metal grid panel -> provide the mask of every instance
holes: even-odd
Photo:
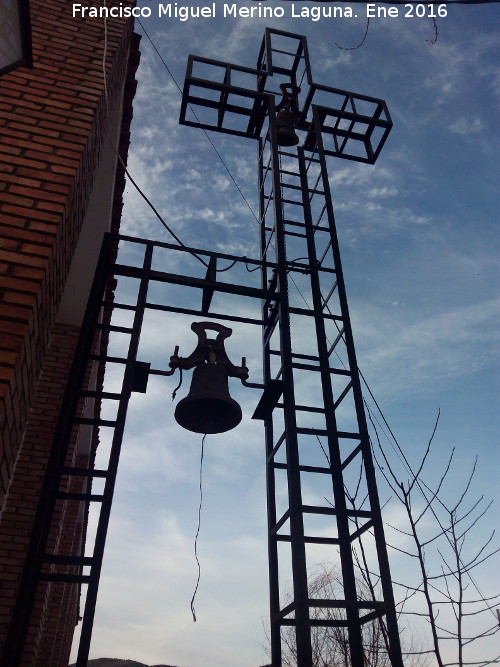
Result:
[[[229,134],[259,139],[267,109],[268,96],[257,91],[258,70],[231,65],[223,62],[189,55],[182,100],[179,124],[215,130]],[[252,84],[252,88],[241,86],[242,81]]]
[[[374,164],[392,128],[392,121],[385,101],[322,85],[313,84],[310,88],[303,110],[303,118],[311,117],[319,119],[318,127],[314,121],[309,124],[308,131],[304,146],[306,150],[312,151],[316,150],[319,133],[323,138],[323,154],[350,160]]]

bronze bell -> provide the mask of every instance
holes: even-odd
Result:
[[[229,359],[224,348],[224,340],[231,335],[232,330],[220,324],[211,322],[193,322],[190,328],[198,335],[198,343],[194,351],[187,357],[178,357],[178,345],[170,360],[171,374],[176,368],[187,370],[194,368],[189,394],[178,403],[174,415],[176,420],[183,428],[197,433],[208,434],[222,433],[231,430],[239,424],[242,418],[242,410],[238,403],[230,397],[228,386],[228,377],[239,377],[243,383],[249,377],[244,357],[240,367],[235,366]],[[208,331],[217,331],[216,338],[209,338]]]
[[[299,142],[299,138],[295,131],[295,116],[293,112],[285,109],[278,112],[276,116],[277,132],[277,141],[279,146],[296,146]]]
[[[240,405],[230,396],[228,386],[228,372],[224,367],[216,363],[204,363],[194,368],[189,394],[177,404],[174,415],[176,420],[183,428],[196,433],[209,434],[221,433],[231,430],[239,424],[242,418],[242,411]]]

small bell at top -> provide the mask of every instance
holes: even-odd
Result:
[[[292,84],[281,84],[280,87],[283,95],[282,99],[276,107],[277,142],[279,146],[293,146],[298,144],[300,140],[295,131],[299,115],[297,96],[301,89]]]
[[[295,120],[294,115],[291,111],[283,110],[278,113],[276,118],[277,130],[277,140],[279,146],[293,146],[299,144],[299,138],[295,131]]]

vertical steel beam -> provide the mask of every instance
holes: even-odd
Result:
[[[103,558],[119,461],[127,412],[132,390],[135,366],[146,305],[147,296],[153,252],[153,243],[147,243],[145,251],[141,278],[130,339],[115,427],[112,441],[106,480],[103,493],[104,498],[99,516],[94,547],[93,558],[92,575],[88,586],[84,612],[76,667],[87,667],[99,584]]]
[[[333,491],[335,505],[344,596],[347,603],[346,610],[351,662],[352,667],[364,667],[363,647],[359,610],[353,603],[357,600],[356,582],[344,485],[342,463],[335,412],[335,404],[329,366],[329,360],[324,318],[322,317],[323,307],[310,205],[308,180],[304,152],[299,147],[298,157],[304,216],[304,224],[306,232],[312,296],[317,341],[326,425]],[[328,190],[328,179],[322,163],[321,165],[322,187],[324,191]],[[336,278],[338,283],[342,281],[341,265],[335,262]],[[344,326],[348,316],[346,301],[341,313]],[[333,219],[329,217],[330,236],[335,234]],[[351,367],[351,378],[353,372]]]
[[[302,511],[302,495],[299,462],[299,450],[295,406],[295,393],[292,363],[292,351],[286,245],[283,214],[281,173],[280,166],[280,151],[277,138],[276,115],[273,99],[271,100],[269,110],[269,125],[272,171],[275,241],[276,245],[278,285],[280,297],[278,304],[278,312],[283,388],[283,405],[286,451],[292,570],[294,593],[294,609],[298,664],[307,667],[312,664],[311,629],[309,613],[309,604],[304,526]]]
[[[392,667],[403,667],[392,582],[383,525],[375,473],[364,406],[359,373],[356,356],[344,279],[332,200],[328,180],[328,174],[317,108],[313,108],[314,120],[317,134],[318,152],[323,179],[323,187],[332,242],[332,250],[336,272],[337,286],[343,322],[347,356],[351,373],[352,387],[362,450],[363,462],[371,511],[375,541],[380,572],[380,579],[385,605],[385,615],[389,640],[389,651]]]
[[[265,437],[266,469],[266,483],[268,539],[268,561],[270,596],[270,611],[271,619],[279,617],[280,608],[278,554],[277,540],[271,533],[272,528],[276,525],[277,520],[276,507],[276,483],[272,455],[274,439],[273,418],[268,415],[264,421]],[[259,189],[260,251],[263,262],[261,269],[261,289],[267,289],[270,283],[276,284],[276,276],[275,271],[270,277],[267,262],[268,247],[265,228],[265,212],[266,206],[264,178],[267,167],[263,160],[265,142],[260,138],[259,143],[258,160],[259,168],[258,179]],[[276,325],[275,313],[276,309],[267,301],[262,301],[263,319],[262,334],[263,376],[265,386],[272,380],[270,352],[270,339]],[[281,665],[281,647],[280,626],[275,622],[271,622],[270,631],[271,652],[273,657],[273,665]]]

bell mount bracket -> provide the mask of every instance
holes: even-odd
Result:
[[[175,347],[174,355],[171,356],[169,364],[172,369],[179,368],[184,370],[188,370],[194,367],[208,362],[215,363],[225,368],[229,376],[239,378],[243,381],[248,378],[249,372],[245,364],[245,358],[242,358],[242,366],[236,366],[229,360],[224,346],[224,342],[232,333],[232,329],[224,326],[218,323],[210,322],[192,322],[191,329],[198,335],[198,342],[193,352],[187,357],[182,357],[178,356],[178,346]],[[216,337],[209,338],[207,331],[217,331]]]

